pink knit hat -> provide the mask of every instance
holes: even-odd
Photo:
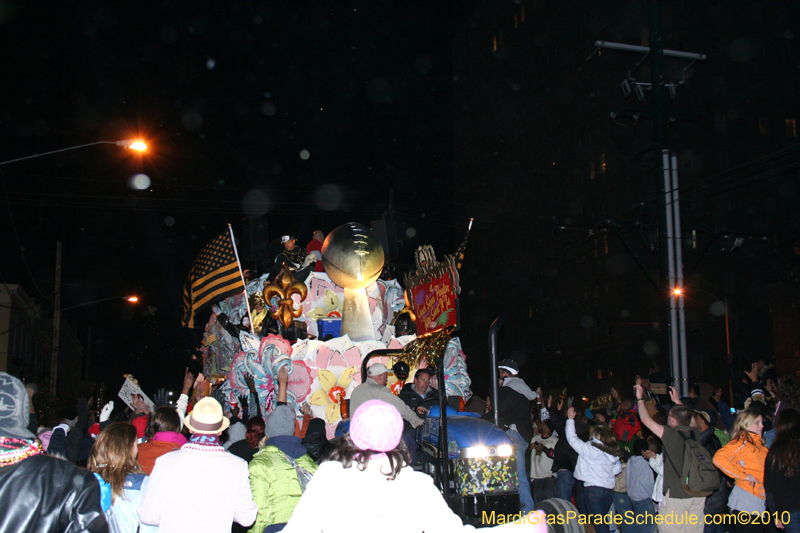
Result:
[[[350,427],[350,436],[353,442],[359,449],[383,452],[394,450],[401,440],[403,428],[403,420],[398,410],[390,404],[374,398],[362,404],[353,415]]]

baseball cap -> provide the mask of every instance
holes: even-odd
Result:
[[[711,427],[716,426],[717,420],[717,413],[712,410],[694,410],[694,412],[700,416],[705,419],[706,423]]]
[[[285,235],[281,237],[281,243],[285,243],[291,240],[296,240],[296,238],[294,235],[290,234],[289,235]]]
[[[376,363],[368,367],[367,372],[368,377],[372,377],[386,373],[394,373],[394,371],[387,368],[384,364],[380,363]]]
[[[508,371],[511,374],[515,376],[519,373],[519,365],[513,360],[508,358],[503,360],[499,363],[498,368]]]

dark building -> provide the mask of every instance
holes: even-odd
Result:
[[[508,315],[501,337],[502,355],[519,358],[532,382],[546,387],[567,386],[576,392],[602,392],[614,383],[628,385],[635,374],[646,374],[655,361],[670,369],[662,178],[656,164],[660,154],[655,142],[650,58],[643,53],[595,48],[597,40],[649,47],[652,29],[645,2],[588,2],[569,0],[478,1],[467,24],[455,36],[454,89],[456,210],[476,218],[463,278],[471,281],[462,296],[464,350],[477,356],[472,368],[483,365],[488,325],[503,310]],[[798,3],[739,0],[661,2],[659,14],[664,49],[706,54],[705,61],[668,57],[663,60],[665,148],[677,154],[680,178],[683,265],[686,278],[686,321],[690,380],[705,380],[726,388],[726,313],[735,364],[774,354],[770,286],[784,281],[796,257],[793,244],[800,232],[797,119],[800,67]]]
[[[46,317],[42,306],[29,296],[19,284],[0,284],[0,371],[9,373],[26,381],[38,384],[42,392],[48,391],[50,382],[53,330],[53,319]],[[58,394],[64,397],[75,396],[79,389],[84,358],[84,350],[69,322],[62,319],[60,327],[60,337],[57,382]]]

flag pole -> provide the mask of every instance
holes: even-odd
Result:
[[[465,235],[464,239],[462,243],[459,247],[456,253],[456,270],[460,271],[461,267],[462,267],[466,249],[471,229],[473,224],[474,218],[470,218],[468,229]]]
[[[247,307],[247,311],[249,320],[251,334],[255,334],[254,331],[254,326],[246,288],[247,286],[246,281],[244,277],[240,262],[233,232],[232,225],[228,222],[229,233],[230,231],[231,240],[233,248],[237,263],[237,266],[243,283],[244,289],[244,297],[245,303]]]

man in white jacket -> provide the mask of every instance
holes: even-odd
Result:
[[[192,433],[191,440],[179,450],[168,453],[157,459],[138,512],[143,524],[158,525],[160,533],[181,533],[189,531],[201,531],[209,533],[229,533],[233,521],[248,527],[255,521],[258,509],[252,497],[249,481],[249,473],[246,461],[227,452],[220,443],[219,436],[229,425],[229,420],[224,417],[222,407],[215,399],[208,397],[199,401],[192,412],[184,419],[184,424]]]
[[[532,443],[533,450],[531,452],[531,470],[530,474],[534,501],[537,502],[556,497],[556,473],[552,471],[553,459],[544,452],[545,448],[549,449],[553,449],[557,443],[558,438],[544,422],[537,421],[534,426],[536,433],[533,438]]]

